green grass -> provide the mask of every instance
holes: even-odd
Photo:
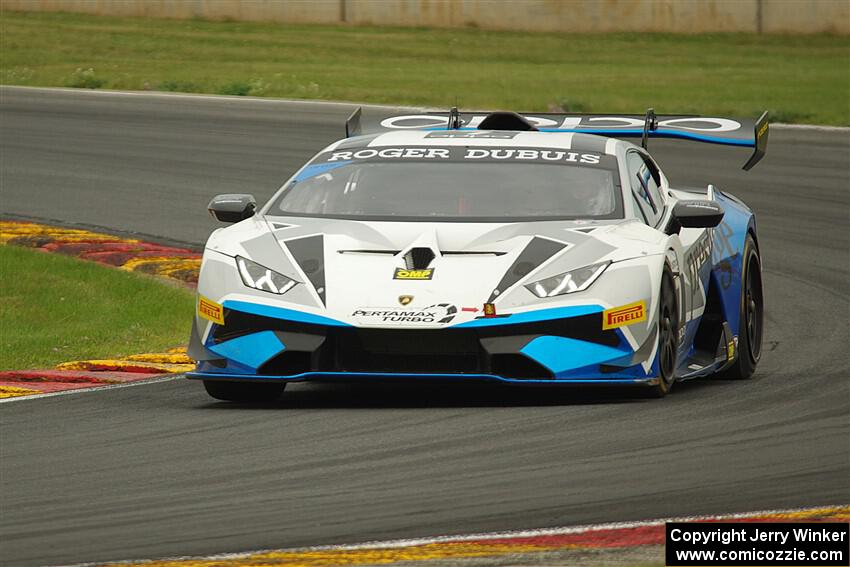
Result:
[[[501,32],[472,29],[427,29],[290,25],[256,23],[136,19],[50,13],[4,12],[0,16],[0,82],[7,84],[122,89],[143,89],[402,104],[543,111],[557,106],[578,112],[642,112],[651,105],[660,113],[697,113],[755,117],[759,110],[768,109],[783,121],[841,125],[850,124],[850,37],[823,35],[809,36],[737,34],[687,35],[657,34],[572,34]]]
[[[127,272],[78,259],[11,246],[0,246],[0,370],[36,368],[47,368],[66,361],[101,358],[149,352],[161,352],[165,349],[186,344],[190,329],[194,306],[193,294],[190,290],[167,284],[150,277]]]

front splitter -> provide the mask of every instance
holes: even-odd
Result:
[[[555,385],[592,385],[596,386],[639,385],[651,386],[658,384],[658,378],[627,378],[547,379],[515,379],[489,374],[437,374],[415,373],[373,373],[351,372],[311,372],[285,376],[187,372],[186,377],[190,379],[204,380],[256,382],[299,382],[331,380],[353,382],[364,381],[426,381],[431,380],[456,382],[477,381],[494,382],[515,385],[534,385],[538,386]]]

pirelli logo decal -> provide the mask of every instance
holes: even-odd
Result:
[[[603,329],[608,330],[641,322],[646,320],[646,308],[644,300],[603,311]]]
[[[434,272],[434,268],[414,270],[403,269],[401,268],[395,268],[393,279],[398,280],[431,280]]]
[[[199,296],[198,301],[198,314],[203,318],[223,326],[224,324],[223,306],[202,296]]]

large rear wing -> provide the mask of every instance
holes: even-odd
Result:
[[[346,122],[346,136],[411,129],[424,130],[526,130],[546,132],[563,132],[586,133],[619,138],[641,138],[645,148],[649,138],[673,138],[718,144],[753,148],[753,153],[742,169],[749,170],[765,156],[768,139],[768,113],[764,112],[758,120],[687,115],[656,115],[650,108],[645,115],[628,115],[529,113],[518,114],[511,112],[460,112],[453,108],[450,112],[431,112],[383,116],[365,120],[359,107]]]

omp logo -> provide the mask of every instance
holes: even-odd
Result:
[[[394,274],[393,279],[400,280],[431,280],[433,276],[434,270],[433,268],[416,270],[411,270],[396,268]]]
[[[620,327],[644,321],[646,320],[646,309],[644,300],[623,306],[603,311],[603,329],[606,330]]]
[[[224,325],[223,306],[217,303],[207,299],[202,296],[199,296],[198,305],[198,313],[201,317],[211,321],[220,325]]]

